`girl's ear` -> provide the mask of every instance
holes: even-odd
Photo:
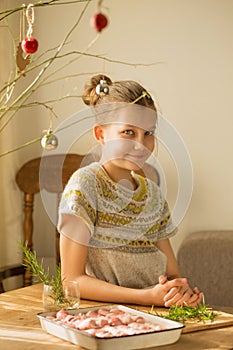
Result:
[[[104,142],[104,134],[103,127],[100,125],[95,125],[93,129],[94,136],[97,141],[103,144]]]

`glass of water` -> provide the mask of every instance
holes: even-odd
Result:
[[[80,294],[79,285],[77,281],[65,280],[63,282],[64,300],[63,304],[64,303],[63,307],[66,309],[76,309],[79,307],[80,299]]]
[[[44,309],[48,311],[55,311],[59,309],[58,305],[57,305],[55,292],[53,290],[52,286],[45,284],[43,286],[43,292],[42,296],[43,304]]]

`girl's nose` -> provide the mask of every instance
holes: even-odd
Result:
[[[134,141],[134,149],[136,150],[140,150],[144,148],[145,148],[144,143],[144,141],[142,140],[138,140],[138,139]]]

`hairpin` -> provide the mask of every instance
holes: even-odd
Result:
[[[99,84],[96,87],[96,94],[99,95],[100,95],[100,93],[108,94],[109,92],[109,87],[105,79],[101,79]]]
[[[146,98],[151,99],[151,97],[148,93],[147,91],[143,91],[142,93],[142,97],[148,97]]]
[[[133,101],[130,103],[135,104],[140,100],[141,100],[141,99],[146,97],[147,99],[151,99],[151,97],[146,91],[142,91],[142,94]]]

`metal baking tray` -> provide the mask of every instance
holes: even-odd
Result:
[[[152,322],[160,325],[165,329],[148,333],[133,335],[127,335],[108,338],[101,338],[88,334],[87,332],[76,329],[69,326],[58,323],[47,317],[54,315],[54,312],[46,312],[38,313],[37,315],[39,319],[43,330],[44,330],[50,334],[80,346],[86,349],[95,350],[117,350],[122,349],[126,350],[139,349],[144,349],[151,347],[166,345],[174,343],[180,338],[181,332],[184,325],[178,322],[159,317],[127,307],[120,305],[113,305],[109,306],[102,306],[106,309],[116,308],[133,315],[142,316],[146,322]],[[69,314],[85,313],[89,311],[95,311],[101,308],[100,306],[98,307],[85,308],[76,310],[69,310]]]

